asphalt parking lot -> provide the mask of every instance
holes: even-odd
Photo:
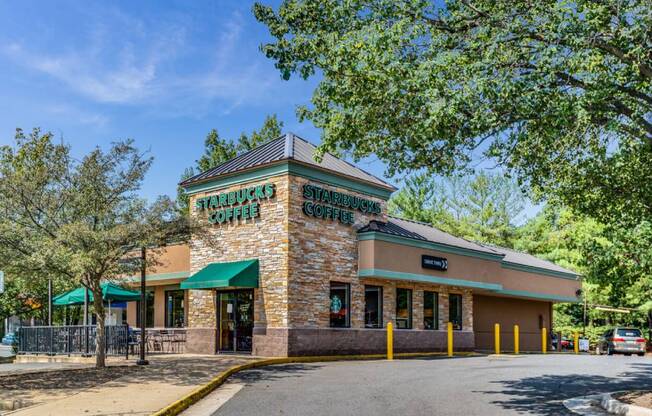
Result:
[[[221,389],[238,387],[237,392],[211,414],[220,416],[250,415],[403,415],[563,415],[570,414],[561,403],[563,399],[589,394],[619,390],[652,388],[652,357],[598,356],[581,356],[549,354],[514,357],[476,357],[453,359],[421,359],[386,361],[341,362],[271,366],[239,373]]]

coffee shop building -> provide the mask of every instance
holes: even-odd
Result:
[[[447,234],[430,225],[387,215],[387,200],[396,189],[383,180],[327,153],[317,162],[313,145],[291,133],[180,183],[190,197],[190,214],[205,225],[188,243],[161,248],[159,263],[146,273],[151,302],[147,305],[149,326],[184,326],[187,332],[186,351],[196,353],[250,353],[260,356],[285,356],[384,352],[387,325],[393,322],[395,352],[443,351],[446,346],[446,324],[453,323],[456,350],[492,349],[494,324],[499,322],[506,335],[516,323],[520,326],[521,350],[539,350],[541,328],[553,328],[553,302],[576,302],[580,287],[578,274],[536,257],[504,248],[484,245]],[[129,324],[136,325],[136,305],[126,312]],[[503,348],[511,349],[512,336],[503,336]]]

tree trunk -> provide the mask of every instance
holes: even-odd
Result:
[[[96,368],[105,368],[105,360],[106,352],[105,348],[106,342],[105,319],[105,313],[102,295],[102,291],[98,281],[92,289],[94,299],[93,303],[94,309],[94,313],[96,317]]]

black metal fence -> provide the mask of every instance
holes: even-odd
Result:
[[[18,334],[18,354],[79,355],[94,355],[96,348],[96,326],[35,326],[31,327],[20,327]],[[105,350],[107,355],[123,355],[128,357],[130,340],[129,327],[125,326],[106,326]]]

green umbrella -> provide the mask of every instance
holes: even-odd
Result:
[[[140,300],[140,292],[125,289],[113,283],[103,283],[101,286],[103,299],[105,302],[112,301],[136,301]],[[75,289],[57,296],[53,300],[54,305],[59,306],[80,305],[84,304],[85,290],[84,286]],[[94,297],[91,291],[89,291],[89,302],[93,302]]]

